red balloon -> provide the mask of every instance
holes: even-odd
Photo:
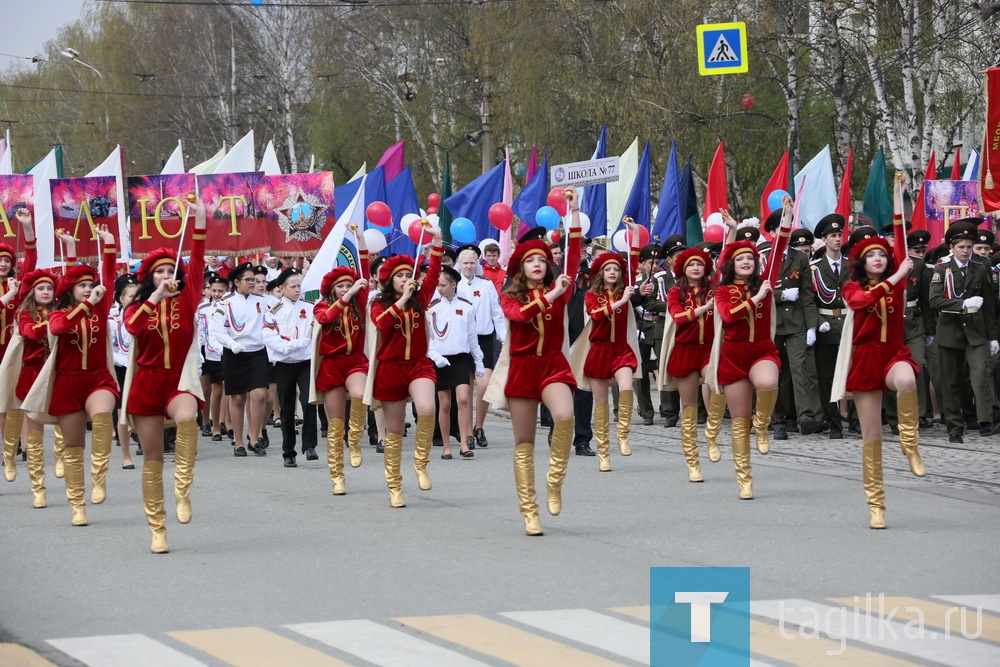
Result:
[[[553,189],[548,193],[547,200],[547,204],[552,207],[558,212],[560,216],[565,216],[567,213],[567,203],[564,197],[564,189],[559,187]]]
[[[725,236],[726,228],[722,225],[710,225],[705,228],[703,236],[705,241],[711,242],[713,243],[722,242]]]
[[[437,206],[429,206],[427,209],[427,214],[429,215],[438,214],[438,210],[439,210]]]
[[[512,223],[514,214],[510,206],[501,202],[491,206],[488,212],[488,218],[491,224],[499,230],[502,231],[509,229]]]
[[[562,238],[560,232],[557,230],[552,230],[547,233],[548,238],[550,243],[554,243],[558,244]]]
[[[753,106],[754,102],[753,96],[749,93],[743,95],[742,100],[742,105],[745,109],[749,110]]]
[[[366,212],[367,219],[373,225],[377,227],[392,227],[392,216],[390,208],[384,203],[379,201],[375,201],[368,205]]]
[[[429,207],[434,207],[436,208],[440,206],[441,197],[440,194],[434,193],[428,195],[427,202]]]
[[[428,242],[431,238],[424,225],[424,221],[418,219],[410,223],[407,233],[409,237],[414,243],[419,244]]]

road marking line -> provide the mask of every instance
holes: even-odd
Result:
[[[439,667],[486,667],[486,664],[458,653],[412,636],[404,632],[384,626],[369,620],[350,620],[345,621],[310,623],[287,625],[283,627],[337,649],[357,656],[370,663],[387,667],[423,667],[430,664]]]
[[[1000,595],[960,595],[956,596],[931,596],[938,599],[955,604],[975,608],[980,607],[985,610],[1000,614]]]
[[[523,612],[506,612],[499,615],[559,636],[646,664],[650,664],[650,640],[648,624],[644,627],[586,609],[566,609],[562,610]]]
[[[0,665],[14,666],[19,667],[57,667],[54,663],[41,656],[34,651],[22,645],[10,643],[0,643]]]
[[[172,648],[143,635],[136,634],[57,639],[45,640],[51,645],[90,667],[134,667],[139,664],[145,667],[207,667],[204,663],[188,656]]]
[[[348,664],[290,639],[258,627],[247,627],[212,630],[188,631],[166,633],[171,637],[196,648],[236,667],[269,667],[275,665],[296,665],[296,667],[349,667]]]
[[[980,634],[975,638],[1000,643],[1000,618],[982,614],[981,621],[976,618],[976,607],[967,605],[949,606],[910,597],[883,597],[881,604],[885,611],[895,610],[895,617],[901,620],[922,622],[926,626],[948,631],[954,636],[964,637],[973,634]],[[839,605],[858,608],[864,610],[867,604],[863,598],[855,602],[854,598],[831,598],[832,602]],[[878,598],[871,600],[873,614],[878,614]],[[962,618],[962,608],[965,608],[965,619]]]
[[[577,667],[605,667],[621,664],[481,616],[470,615],[455,615],[396,618],[395,620],[421,631],[482,653],[522,667],[549,667],[553,665],[573,665]]]
[[[802,599],[789,599],[751,602],[751,614],[768,618],[783,624],[786,633],[788,626],[797,626],[811,636],[817,632],[838,639],[842,637],[878,648],[958,667],[966,667],[973,664],[1000,664],[1000,648],[984,643],[954,637],[946,638],[939,633],[926,631],[919,637],[911,626],[877,618],[865,619],[841,607],[835,607]]]
[[[761,621],[751,620],[751,652],[790,664],[811,667],[842,667],[847,664],[856,667],[913,667],[916,663],[905,661],[883,654],[849,645],[844,646],[842,651],[840,642],[818,637],[806,639],[793,632],[786,630],[783,637],[779,627]]]

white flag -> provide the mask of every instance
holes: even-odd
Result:
[[[319,290],[324,276],[337,265],[337,258],[350,224],[356,224],[359,235],[365,228],[365,182],[368,175],[364,175],[355,196],[348,207],[337,221],[316,255],[304,277],[301,285],[303,293],[310,291]]]

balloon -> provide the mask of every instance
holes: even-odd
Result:
[[[550,231],[555,229],[559,226],[560,218],[559,213],[551,206],[543,206],[536,211],[535,216],[536,225],[540,226]]]
[[[422,217],[418,215],[413,213],[409,213],[402,216],[399,224],[400,228],[404,233],[408,233],[410,227],[413,222],[422,219]]]
[[[470,219],[463,217],[459,217],[452,221],[450,228],[450,232],[453,240],[460,244],[466,244],[475,242],[476,232],[475,227]]]
[[[626,238],[627,230],[623,229],[613,233],[612,242],[614,249],[620,252],[627,252],[629,249],[628,239]]]
[[[580,212],[579,217],[580,227],[583,235],[586,236],[590,229],[591,225],[591,221],[589,217],[586,213]]]
[[[705,241],[715,243],[722,242],[726,234],[726,231],[724,227],[719,225],[712,225],[705,228],[703,235]]]
[[[504,231],[510,228],[513,220],[513,212],[510,206],[501,202],[491,206],[488,212],[488,218],[491,224],[499,230]]]
[[[722,214],[718,212],[710,214],[706,219],[706,227],[715,226],[725,226]]]
[[[407,230],[408,237],[415,243],[418,244],[429,242],[431,238],[423,224],[423,220],[418,219],[411,222]]]
[[[377,229],[369,229],[364,231],[364,238],[368,251],[372,253],[378,253],[385,249],[387,244],[385,235]]]
[[[564,189],[559,187],[552,189],[547,196],[547,204],[558,212],[560,216],[566,215],[567,211],[567,203],[564,197]]]
[[[429,206],[426,210],[428,215],[435,214],[439,213],[438,212],[438,207],[436,206]]]
[[[378,228],[391,228],[392,224],[392,214],[390,208],[384,202],[376,201],[368,205],[366,212],[366,217],[371,225]]]
[[[441,198],[440,194],[434,193],[428,195],[427,202],[429,207],[434,207],[436,208],[440,206]]]
[[[546,233],[546,235],[550,243],[554,243],[558,244],[562,238],[560,232],[557,230],[553,230]]]
[[[789,193],[783,190],[774,190],[768,195],[767,202],[768,207],[773,211],[783,209],[783,198],[789,194]]]
[[[429,222],[432,227],[436,228],[440,228],[440,217],[436,214],[429,214],[425,219]]]

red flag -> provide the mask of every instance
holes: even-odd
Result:
[[[531,151],[526,171],[526,183],[530,182],[538,169],[538,149],[537,145],[534,145]]]
[[[849,149],[849,153],[841,184],[836,212],[842,216],[846,222],[850,220],[852,204],[852,195],[851,184],[853,172],[853,149]]]
[[[913,209],[910,221],[914,230],[927,230],[927,224],[924,200],[924,190],[922,181],[914,200]],[[936,180],[936,160],[934,150],[930,155],[929,162],[924,174],[923,181],[932,180]]]
[[[721,141],[718,146],[709,169],[706,187],[704,214],[706,220],[711,213],[716,213],[723,209],[728,210],[728,187],[726,177],[724,145]]]
[[[956,146],[955,153],[951,174],[951,180],[962,180],[961,159],[961,146]]]
[[[997,173],[997,181],[1000,181],[1000,68],[992,68],[987,71],[986,97],[987,103],[987,112],[985,133],[979,179],[980,183],[980,190],[983,206],[983,211],[988,213],[1000,211],[1000,183],[994,181],[993,171]]]
[[[760,204],[760,219],[765,220],[772,210],[767,203],[769,194],[776,190],[787,190],[789,181],[789,172],[790,152],[787,148],[772,175],[766,184],[761,195]]]

